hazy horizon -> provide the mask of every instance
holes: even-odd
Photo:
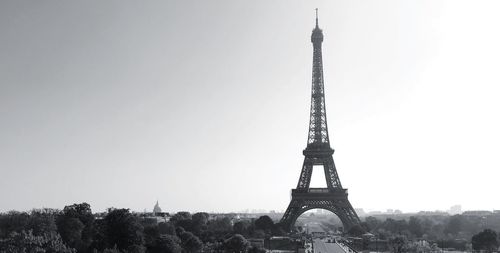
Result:
[[[399,209],[406,212],[421,210],[446,210],[452,205],[461,204],[463,210],[500,210],[500,205],[488,197],[497,190],[500,146],[500,87],[500,33],[498,29],[500,2],[492,1],[328,1],[146,1],[7,1],[0,2],[0,192],[0,212],[46,207],[60,208],[73,203],[88,202],[97,213],[111,207],[137,210],[151,209],[157,199],[164,211],[206,211],[225,212],[249,209],[285,210],[290,200],[290,190],[296,187],[303,160],[302,151],[306,145],[311,86],[312,48],[310,37],[314,24],[314,9],[319,7],[319,25],[324,32],[323,55],[328,126],[338,173],[343,186],[349,190],[349,199],[354,208],[373,210]],[[312,187],[325,185],[321,174],[313,172]]]

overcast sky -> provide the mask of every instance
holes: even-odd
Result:
[[[314,27],[314,8],[319,8],[320,26],[324,32],[323,52],[328,126],[338,172],[343,186],[349,189],[349,198],[354,207],[369,210],[399,209],[406,211],[446,209],[455,204],[462,204],[464,209],[500,209],[500,204],[493,197],[498,191],[500,160],[500,75],[500,1],[398,1],[289,1],[122,1],[11,1],[0,1],[0,211],[46,207],[61,208],[71,203],[88,202],[96,212],[111,207],[126,207],[136,211],[151,210],[157,199],[164,211],[238,211],[246,209],[285,210],[290,200],[290,189],[296,186],[303,160],[302,151],[306,146],[310,100],[312,56],[311,32]],[[313,186],[325,186],[323,174],[313,172]]]

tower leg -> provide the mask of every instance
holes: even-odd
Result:
[[[314,160],[315,159],[306,157],[304,160],[302,170],[300,175],[299,180],[297,187],[298,188],[309,188],[310,183],[311,179],[312,172],[313,170]]]

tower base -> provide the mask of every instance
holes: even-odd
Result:
[[[359,224],[360,222],[359,218],[350,203],[347,197],[347,189],[312,188],[306,189],[292,189],[292,199],[280,222],[284,228],[291,231],[298,217],[305,212],[312,209],[324,209],[332,212],[338,216],[342,223],[345,231],[349,231],[354,226]]]

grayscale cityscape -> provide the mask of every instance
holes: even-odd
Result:
[[[500,253],[500,204],[495,200],[500,163],[496,156],[500,151],[500,46],[500,2],[491,0],[355,1],[231,1],[227,0],[205,1],[104,1],[8,0],[0,2],[0,237],[0,253],[422,253]]]

